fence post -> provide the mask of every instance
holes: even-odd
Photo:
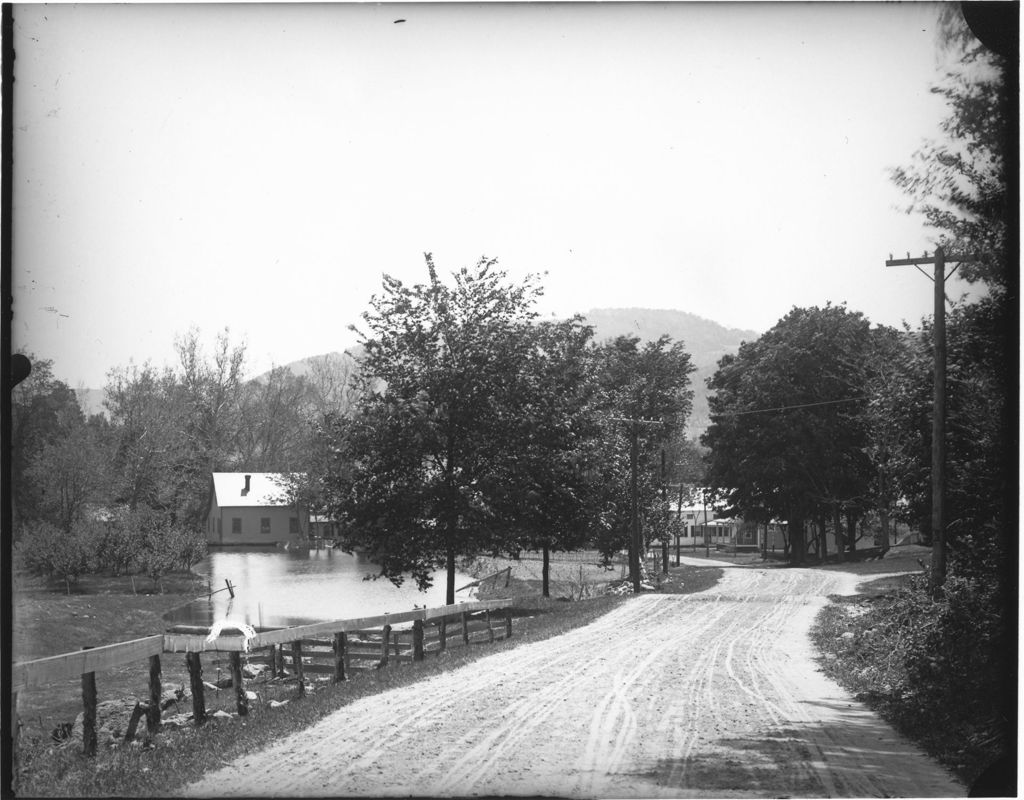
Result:
[[[248,700],[243,682],[241,666],[241,657],[239,651],[231,651],[229,654],[229,662],[231,675],[236,697],[236,705],[239,716],[247,716],[249,708],[248,705]]]
[[[447,634],[447,617],[441,617],[437,624],[439,635],[439,653],[446,650]]]
[[[667,539],[662,540],[662,574],[668,574],[669,570],[669,547]]]
[[[297,679],[298,696],[303,697],[305,693],[301,641],[296,641],[291,644],[293,666]]]
[[[161,710],[160,706],[162,694],[160,654],[155,654],[149,657],[149,706],[147,712],[147,733],[151,735],[155,734],[159,727],[161,719]]]
[[[505,639],[512,637],[512,611],[511,607],[507,607],[505,611],[506,631]]]
[[[122,746],[127,745],[134,740],[139,720],[144,716],[148,714],[148,707],[137,701],[128,722],[126,732],[123,739]]]
[[[462,629],[462,634],[463,644],[468,646],[469,642],[468,619],[468,613],[464,611],[460,613]]]
[[[387,624],[383,626],[382,633],[382,651],[381,666],[387,666],[389,661],[389,651],[391,626]]]
[[[193,717],[195,726],[202,725],[206,720],[205,702],[200,652],[187,652],[186,658],[190,679],[193,703]]]
[[[489,643],[494,643],[494,633],[493,629],[491,625],[491,614],[490,609],[485,610],[486,618],[486,622],[487,626],[488,638]]]
[[[83,753],[87,756],[95,756],[97,744],[96,727],[96,708],[97,704],[95,672],[82,673],[81,682],[84,712],[83,717]],[[84,646],[83,650],[92,649],[92,646]]]
[[[424,661],[424,628],[422,620],[417,619],[413,623],[413,661]]]
[[[12,750],[12,762],[14,766],[13,773],[16,777],[18,773],[17,767],[18,757],[18,748],[20,732],[20,719],[18,713],[18,691],[13,691],[12,696],[11,715],[12,713],[11,726]]]
[[[346,632],[338,632],[334,634],[333,648],[334,652],[334,669],[333,682],[338,683],[346,680],[345,670],[346,642]]]
[[[506,568],[506,572],[505,589],[509,586],[511,570],[511,566],[510,566]]]

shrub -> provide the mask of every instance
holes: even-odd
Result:
[[[877,598],[844,598],[825,609],[812,634],[824,657],[823,669],[907,735],[916,740],[970,784],[986,766],[1012,745],[1006,735],[1012,730],[1011,708],[1013,664],[1005,646],[1007,632],[995,579],[979,580],[950,575],[939,600],[932,600],[926,574],[912,579],[908,588]]]
[[[135,564],[139,549],[139,539],[134,517],[131,512],[122,512],[113,520],[107,523],[100,539],[98,549],[98,566],[108,568],[114,576],[130,573]]]
[[[67,532],[47,521],[31,521],[23,527],[18,548],[18,556],[24,568],[36,574],[61,578],[65,583],[67,593],[70,594],[72,585],[76,583],[81,575],[90,571],[96,563],[97,541],[99,533],[95,524],[81,523]]]
[[[175,543],[179,564],[184,571],[191,572],[192,567],[204,559],[208,553],[207,541],[203,532],[195,528],[175,528]]]

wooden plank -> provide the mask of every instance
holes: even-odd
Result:
[[[156,635],[135,640],[78,651],[35,660],[12,664],[12,691],[20,691],[49,683],[77,678],[86,673],[99,672],[158,654],[162,651],[164,635]]]
[[[472,613],[478,611],[500,609],[513,605],[513,600],[509,599],[495,599],[497,600],[479,601],[472,603],[453,604],[429,609],[422,610],[424,622],[442,617],[458,615],[464,612]]]
[[[309,663],[303,665],[303,675],[312,674],[327,674],[334,675],[334,669],[333,665],[323,664],[307,664]]]
[[[351,632],[363,629],[378,628],[394,623],[411,622],[423,615],[425,610],[418,610],[374,617],[338,620],[288,628],[260,634],[250,642],[250,647],[260,647],[275,643],[291,641],[301,638],[322,635],[332,635],[337,632]]]
[[[248,649],[256,649],[253,645],[254,640],[250,640],[250,645],[247,649],[244,637],[219,637],[212,642],[208,642],[205,637],[187,634],[163,634],[162,652],[183,652],[187,653],[244,651]],[[286,641],[290,641],[286,636]]]

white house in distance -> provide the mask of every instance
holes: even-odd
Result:
[[[212,473],[210,495],[206,517],[206,535],[208,544],[219,546],[268,546],[298,544],[304,542],[309,528],[308,512],[292,503],[288,496],[285,476],[279,473]]]

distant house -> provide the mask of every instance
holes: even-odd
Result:
[[[285,475],[278,473],[212,473],[206,521],[206,537],[209,545],[273,546],[279,544],[297,544],[305,540],[309,529],[309,514],[304,508],[298,508],[289,500]]]

